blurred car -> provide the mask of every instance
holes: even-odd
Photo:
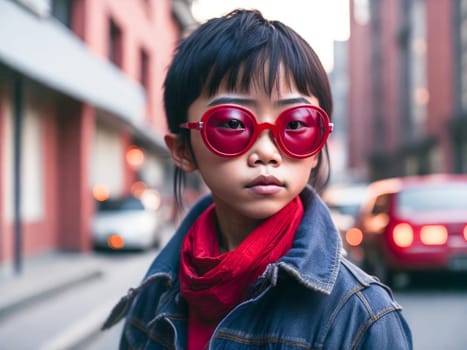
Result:
[[[159,231],[161,224],[161,219],[158,213],[158,197],[153,198],[150,196],[139,198],[132,196],[127,196],[118,198],[111,198],[97,203],[96,212],[92,221],[92,235],[95,248],[109,248],[114,250],[129,249],[145,250],[157,246],[160,242]]]
[[[327,205],[330,210],[331,216],[342,237],[344,248],[349,255],[348,257],[352,260],[358,261],[360,258],[359,250],[354,247],[362,243],[352,235],[353,230],[349,230],[355,225],[355,221],[363,202],[366,197],[368,190],[368,184],[360,183],[350,183],[348,184],[335,184],[330,186],[323,192],[322,196],[323,200]],[[352,250],[348,247],[353,247]]]
[[[361,237],[359,246],[363,252],[362,263],[364,269],[377,276],[390,285],[398,272],[431,271],[437,270],[454,271],[467,271],[467,175],[431,175],[426,176],[387,179],[370,184],[368,198],[363,205],[353,229],[354,235]]]

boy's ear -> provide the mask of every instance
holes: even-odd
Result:
[[[186,142],[182,141],[179,135],[171,133],[167,133],[164,137],[164,140],[171,154],[171,157],[175,165],[187,173],[192,172],[197,169],[197,167],[194,161],[190,150]]]

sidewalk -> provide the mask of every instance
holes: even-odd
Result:
[[[37,256],[25,258],[22,263],[22,271],[17,275],[10,271],[7,276],[0,276],[0,320],[6,317],[13,312],[21,308],[29,306],[33,303],[45,298],[50,297],[67,289],[92,280],[100,278],[103,274],[103,269],[97,257],[91,253],[59,252],[52,252]]]
[[[7,269],[5,265],[0,266],[0,335],[3,345],[9,344],[11,349],[26,349],[31,347],[23,344],[35,344],[37,349],[51,350],[80,349],[82,344],[100,333],[100,328],[111,309],[128,288],[137,286],[150,263],[158,253],[158,249],[140,253],[132,252],[97,252],[93,251],[86,253],[54,251],[37,256],[24,258],[22,262],[22,270],[20,274],[14,274],[11,268]],[[167,243],[175,230],[169,223],[163,228],[161,247]],[[22,337],[21,327],[35,327],[26,339]],[[114,338],[118,339],[120,330],[114,326]],[[39,325],[44,316],[47,315],[48,322]]]

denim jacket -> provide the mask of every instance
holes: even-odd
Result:
[[[390,290],[376,279],[369,276],[342,256],[342,242],[326,208],[318,195],[308,186],[301,195],[305,210],[304,216],[296,234],[292,248],[278,261],[269,265],[261,276],[251,287],[250,296],[227,314],[217,326],[211,337],[208,349],[377,349],[381,350],[412,349],[412,337],[409,327],[401,313],[401,308],[395,301]],[[180,250],[183,238],[191,224],[212,201],[209,196],[202,199],[188,214],[171,240],[154,261],[141,285],[131,290],[108,321],[107,327],[115,323],[128,312],[121,340],[120,349],[186,349],[187,335],[187,306],[180,294],[178,275]]]

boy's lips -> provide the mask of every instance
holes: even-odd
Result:
[[[273,194],[278,192],[285,187],[284,183],[275,177],[271,175],[260,175],[247,184],[246,187],[247,188],[258,194]]]

